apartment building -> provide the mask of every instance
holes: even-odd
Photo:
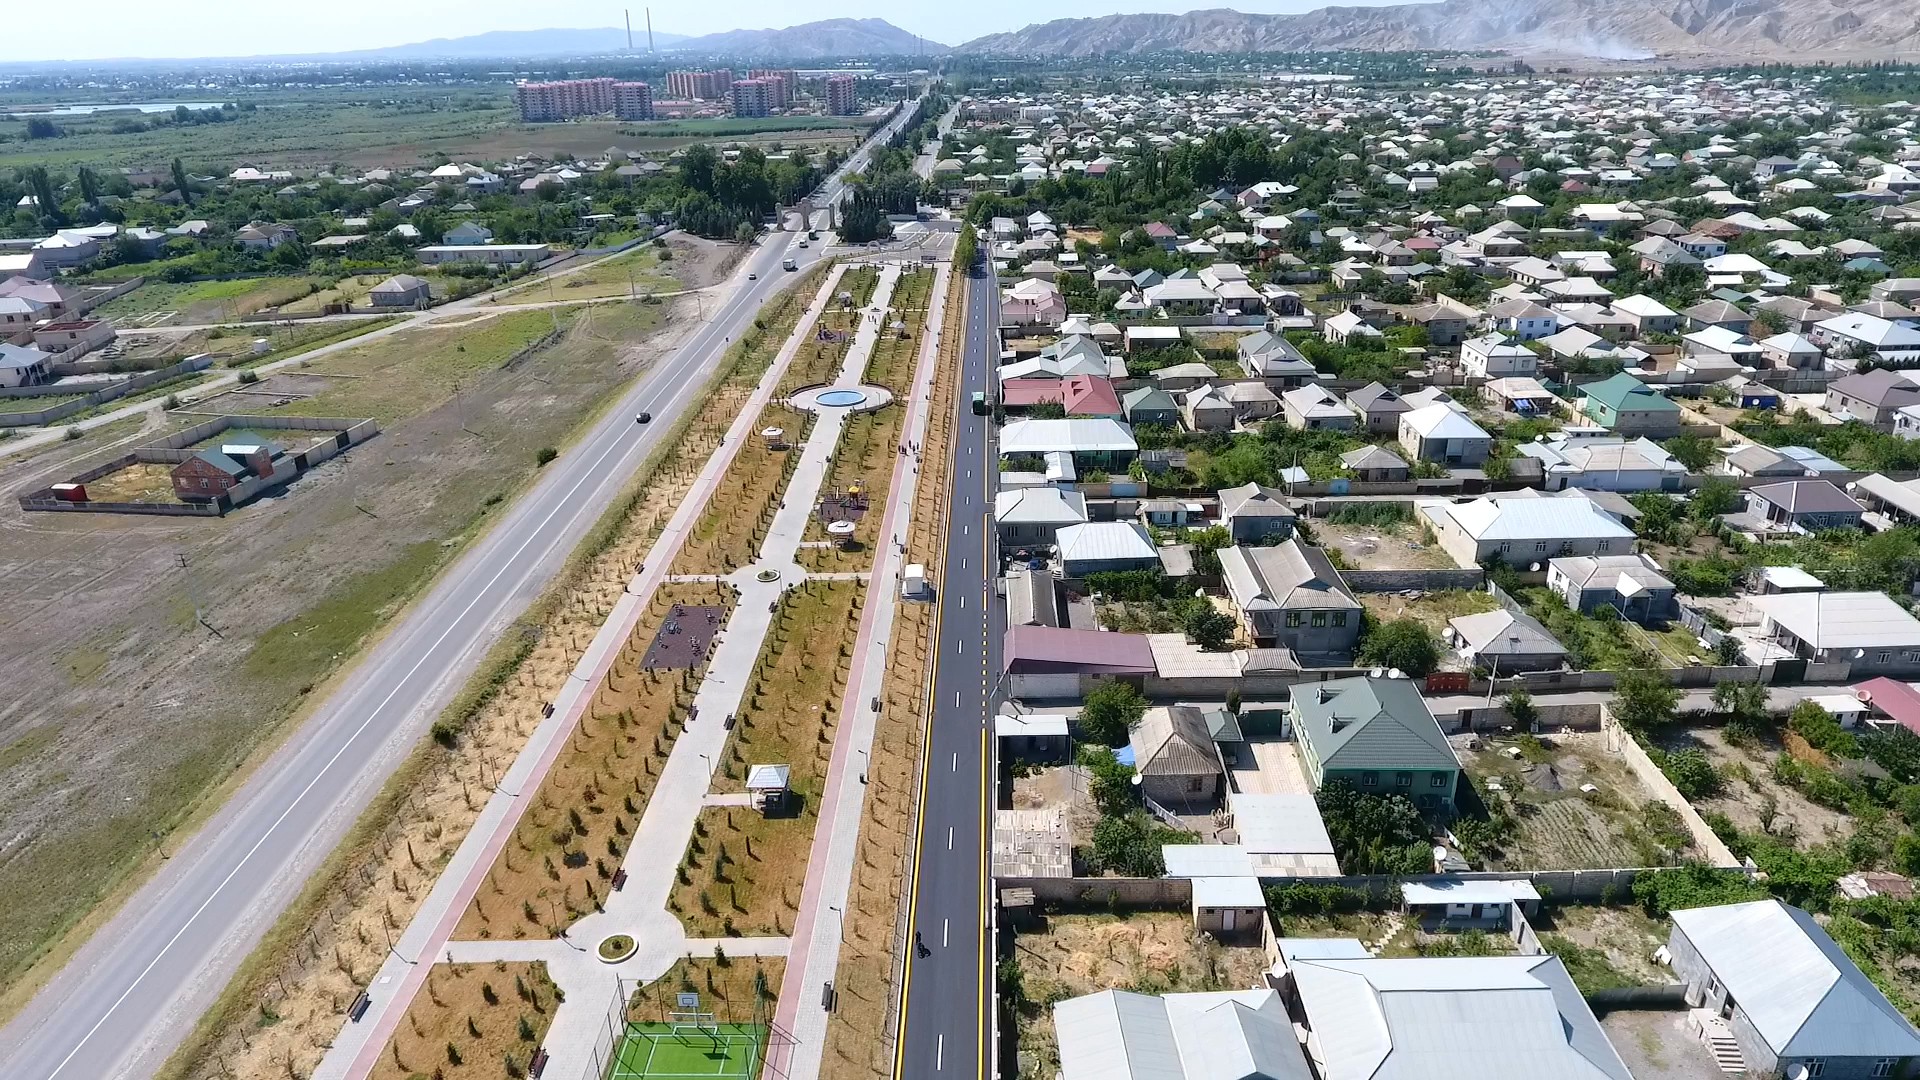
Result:
[[[615,111],[615,80],[607,77],[547,82],[520,82],[515,87],[516,102],[523,122],[554,122],[576,117],[611,113]]]
[[[798,78],[793,69],[756,69],[749,70],[749,78],[770,83],[774,109],[786,109],[791,105]]]
[[[826,79],[826,102],[828,115],[855,115],[859,112],[856,77],[849,75],[834,75]]]
[[[737,117],[763,117],[769,115],[773,108],[773,86],[768,80],[746,79],[732,81],[730,92],[731,113]]]
[[[617,82],[614,86],[614,115],[621,120],[653,120],[655,116],[651,85],[645,82]]]
[[[727,96],[734,81],[732,68],[719,68],[706,71],[683,70],[667,73],[668,96],[679,99],[719,100]]]

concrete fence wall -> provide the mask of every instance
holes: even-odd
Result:
[[[1355,592],[1367,593],[1396,592],[1406,590],[1435,591],[1458,590],[1476,590],[1482,588],[1486,579],[1485,571],[1479,568],[1450,570],[1435,569],[1339,570],[1341,579]]]
[[[130,393],[210,367],[214,360],[209,354],[200,354],[166,367],[121,380],[79,398],[38,411],[0,414],[0,427],[36,426],[51,423],[98,405],[113,401]],[[37,387],[33,388],[4,388],[15,390],[33,390],[72,394],[72,390],[61,391],[55,388]],[[35,396],[14,394],[1,396]]]
[[[145,276],[137,276],[98,293],[90,293],[75,304],[66,317],[70,319],[78,318],[111,300],[130,293],[145,283]]]
[[[1648,789],[1677,812],[1705,861],[1716,867],[1737,868],[1740,862],[1658,767],[1634,738],[1608,712],[1603,712],[1602,729],[1607,735],[1609,749],[1617,751],[1633,773]]]
[[[1282,887],[1293,884],[1340,887],[1365,896],[1375,906],[1398,907],[1403,883],[1433,883],[1450,880],[1483,881],[1528,881],[1550,902],[1623,902],[1631,897],[1633,882],[1638,876],[1661,868],[1612,868],[1604,869],[1517,871],[1471,871],[1450,875],[1352,875],[1332,877],[1261,877],[1261,885]],[[996,888],[1031,888],[1037,903],[1064,905],[1105,905],[1125,908],[1186,910],[1191,904],[1191,882],[1184,878],[1076,877],[1065,878],[996,877]]]

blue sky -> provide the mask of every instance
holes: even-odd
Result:
[[[621,2],[493,0],[328,0],[324,3],[254,2],[247,0],[85,0],[82,25],[34,29],[18,22],[0,37],[0,61],[129,57],[194,57],[330,51],[387,46],[440,37],[456,37],[489,31],[621,25]],[[1232,6],[1244,11],[1293,12],[1324,6],[1315,0],[1268,0],[1256,3],[1188,3],[1147,0],[1051,0],[1043,5],[1024,0],[972,0],[967,4],[873,0],[805,0],[736,0],[727,4],[656,3],[652,6],[656,30],[700,35],[737,28],[778,27],[832,17],[881,17],[911,32],[950,44],[1044,20],[1133,12],[1161,12]],[[644,0],[630,0],[636,28],[642,25]],[[1367,4],[1381,0],[1341,0],[1347,4]]]

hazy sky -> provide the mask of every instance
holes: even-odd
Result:
[[[0,61],[137,57],[191,57],[320,52],[377,47],[499,30],[621,25],[622,1],[574,0],[408,0],[326,0],[320,3],[241,0],[83,0],[78,20],[41,25],[11,19],[8,31],[0,34]],[[703,34],[738,28],[778,27],[833,17],[882,17],[908,31],[950,44],[1040,21],[1126,12],[1160,12],[1231,6],[1243,11],[1292,12],[1323,6],[1323,0],[1266,0],[1246,3],[1143,0],[972,0],[966,3],[884,0],[738,0],[722,4],[659,3],[652,5],[655,29],[684,34]],[[644,0],[629,0],[636,31],[643,25]],[[1347,4],[1374,4],[1392,0],[1340,0]]]

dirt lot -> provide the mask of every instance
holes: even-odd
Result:
[[[1449,590],[1411,595],[1400,593],[1359,593],[1360,602],[1374,618],[1383,621],[1409,617],[1419,620],[1437,635],[1445,632],[1449,619],[1493,610],[1500,606],[1489,593],[1470,590]]]
[[[1560,955],[1582,990],[1590,992],[1603,986],[1664,985],[1674,980],[1672,971],[1652,961],[1652,954],[1666,943],[1671,928],[1666,921],[1649,918],[1638,906],[1550,905],[1531,921],[1545,946]]]
[[[1728,1075],[1719,1069],[1703,1041],[1686,1029],[1686,1013],[1682,1011],[1645,1011],[1621,1010],[1610,1013],[1601,1019],[1602,1029],[1636,1080],[1724,1080]]]
[[[1620,758],[1606,750],[1598,733],[1568,733],[1535,739],[1530,737],[1483,739],[1480,749],[1461,753],[1463,767],[1482,785],[1497,784],[1500,790],[1488,790],[1493,798],[1510,800],[1517,825],[1498,856],[1483,869],[1571,869],[1674,864],[1691,846],[1683,829],[1663,815],[1673,813],[1639,782]],[[1504,752],[1510,746],[1522,752],[1517,759]],[[1588,783],[1599,789],[1591,794],[1579,790]]]
[[[1815,804],[1795,789],[1772,779],[1772,763],[1784,750],[1772,741],[1738,747],[1728,744],[1720,727],[1701,727],[1677,734],[1665,743],[1667,750],[1695,747],[1705,752],[1723,780],[1719,792],[1693,800],[1694,807],[1703,814],[1716,812],[1724,814],[1742,831],[1788,837],[1803,850],[1829,842],[1842,842],[1854,832],[1854,820],[1846,813]]]
[[[1011,960],[1019,968],[1023,990],[1016,1012],[1017,1040],[1023,1060],[1022,1079],[1052,1077],[1059,1067],[1051,1007],[1056,1001],[1114,987],[1151,993],[1247,989],[1261,986],[1266,964],[1264,950],[1197,942],[1188,916],[1183,912],[1134,912],[1123,918],[1112,915],[1056,915],[1048,917],[1041,932],[1014,935]]]
[[[406,1080],[425,1075],[457,1080],[499,1077],[509,1059],[524,1071],[542,1041],[558,1002],[559,992],[549,978],[544,963],[499,963],[487,964],[435,964],[423,989],[409,1006],[404,1020],[371,1072],[369,1080]]]
[[[311,398],[312,413],[383,414],[384,434],[339,461],[316,470],[286,491],[221,519],[159,519],[22,513],[10,503],[0,507],[0,562],[15,585],[0,619],[13,688],[0,712],[0,901],[11,914],[0,934],[0,981],[10,983],[92,903],[144,863],[209,792],[277,735],[290,715],[532,474],[536,448],[556,444],[676,336],[660,333],[663,310],[633,308],[581,322],[561,343],[500,368],[528,339],[511,340],[495,319],[474,328],[493,348],[475,347],[452,362],[454,336],[410,342],[417,352],[371,347],[330,358],[329,367],[350,367],[355,352],[384,356],[394,378],[352,380],[354,389]],[[62,445],[0,471],[8,490],[73,469],[74,447]],[[464,382],[461,405],[450,404],[444,377],[454,371]],[[221,632],[217,638],[194,624],[196,605]]]
[[[1342,524],[1320,519],[1313,519],[1306,523],[1318,545],[1338,551],[1346,566],[1356,569],[1456,569],[1455,561],[1440,547],[1420,544],[1417,526],[1410,524],[1383,526]]]

